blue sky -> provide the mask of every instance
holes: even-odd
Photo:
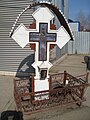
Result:
[[[77,14],[81,11],[87,16],[90,14],[90,0],[68,0],[69,4],[69,18],[74,19],[72,20],[77,20],[75,19]]]

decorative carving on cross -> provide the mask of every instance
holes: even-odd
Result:
[[[39,32],[30,32],[29,35],[29,42],[39,42],[39,53],[38,57],[39,55],[38,60],[41,61],[46,61],[47,59],[47,51],[48,53],[47,48],[47,43],[50,42],[56,42],[56,33],[48,33],[48,29],[47,31],[48,27],[48,24],[46,23],[39,23]]]
[[[31,50],[37,51],[36,50],[36,46],[35,41],[34,43],[30,43],[30,46]],[[29,29],[36,29],[36,23],[34,21],[33,23],[29,25]],[[52,30],[56,30],[56,25],[51,23],[50,26],[51,31]],[[55,46],[55,44],[50,44],[50,50],[54,48]]]

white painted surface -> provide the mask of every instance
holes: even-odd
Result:
[[[63,26],[62,26],[57,30],[49,30],[49,33],[56,33],[57,35],[56,43],[54,42],[50,42],[47,44],[57,44],[60,49],[70,40],[70,36],[69,35]]]
[[[57,40],[56,44],[60,47],[60,50],[70,39],[70,37],[66,30],[65,30],[63,26],[62,26],[57,30],[50,30],[50,19],[51,21],[54,17],[50,10],[49,9],[45,7],[40,7],[42,8],[38,8],[33,14],[33,16],[36,20],[36,29],[32,29],[28,30],[23,24],[19,24],[21,25],[17,28],[12,36],[12,37],[22,48],[25,47],[29,42],[30,44],[29,39],[29,32],[39,32],[39,23],[42,22],[48,23],[48,32],[51,33],[57,33]],[[53,44],[52,41],[51,44]],[[38,49],[37,47],[36,49]]]
[[[17,28],[12,36],[12,37],[22,48],[26,46],[27,44],[28,42],[29,44],[29,31],[28,33],[27,29],[23,24],[22,22],[18,28]]]
[[[46,80],[36,80],[34,81],[35,87],[35,91],[34,89],[35,92],[42,91],[49,90],[49,84],[48,79],[44,79]],[[35,97],[35,100],[40,100],[49,99],[49,97],[48,93],[44,93],[46,92],[42,93],[38,94],[40,95],[41,94],[41,97]],[[36,95],[38,95],[37,93]]]
[[[12,36],[12,37],[20,46],[20,47],[24,48],[29,42],[29,32],[39,32],[39,27],[37,31],[37,29],[27,29],[22,22],[15,31]],[[31,43],[32,43],[32,42],[31,41]],[[35,43],[35,42],[34,41],[34,43]]]
[[[35,80],[35,92],[40,91],[49,90],[49,84],[48,79],[44,79],[46,80]]]
[[[36,21],[43,22],[48,22],[46,23],[50,22],[50,19],[51,21],[54,17],[54,16],[47,7],[41,7],[37,9],[32,15],[36,20]]]
[[[69,35],[63,26],[61,26],[58,31],[57,34],[57,39],[56,43],[60,49],[70,40],[70,36]]]
[[[69,23],[70,27],[72,31],[77,31],[78,33],[80,26],[78,22],[76,23],[72,22],[74,23]]]
[[[41,61],[36,61],[38,62],[35,62],[31,65],[35,68],[36,72],[35,77],[36,81],[38,79],[40,79],[40,73],[39,69],[45,69],[46,70],[47,68],[47,78],[49,78],[48,73],[49,75],[49,70],[52,66],[52,64],[48,61],[43,61],[45,62]]]

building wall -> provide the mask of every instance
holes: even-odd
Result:
[[[59,48],[57,46],[56,53],[57,57],[55,58],[60,58],[60,54],[61,56],[66,53],[69,54],[90,54],[90,32],[82,32],[74,31],[73,34],[75,39],[73,40],[75,41],[70,41],[64,46],[66,47],[63,47],[59,52]],[[60,52],[62,53],[59,53]]]
[[[34,53],[30,48],[28,44],[25,48],[21,49],[23,48],[20,48],[20,47],[14,40],[9,37],[9,33],[13,24],[15,21],[15,20],[22,10],[28,5],[34,2],[32,1],[34,0],[19,0],[15,1],[11,0],[1,0],[0,3],[0,72],[3,73],[3,71],[14,72],[21,72],[19,71],[25,72],[29,72],[29,71],[33,72],[33,70],[30,64],[34,61]],[[20,20],[17,25],[17,27],[20,23],[24,23],[28,28],[29,24],[33,21],[33,19],[31,15],[33,11],[33,9],[31,10],[29,10],[26,12],[24,14],[20,19]]]
[[[72,31],[76,31],[79,32],[80,30],[80,22],[70,22],[69,24]]]
[[[68,17],[68,0],[52,0],[52,3],[56,5],[64,14],[67,19]]]
[[[69,41],[68,46],[68,54],[90,54],[90,32],[73,32],[75,39],[74,41]]]
[[[68,3],[69,1],[68,0],[64,0],[64,14],[67,19],[68,19],[69,12],[68,7]]]

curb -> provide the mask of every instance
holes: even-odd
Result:
[[[65,59],[67,59],[65,58],[69,55],[65,54],[62,56],[53,63],[53,65],[57,64],[59,62],[60,63]]]

